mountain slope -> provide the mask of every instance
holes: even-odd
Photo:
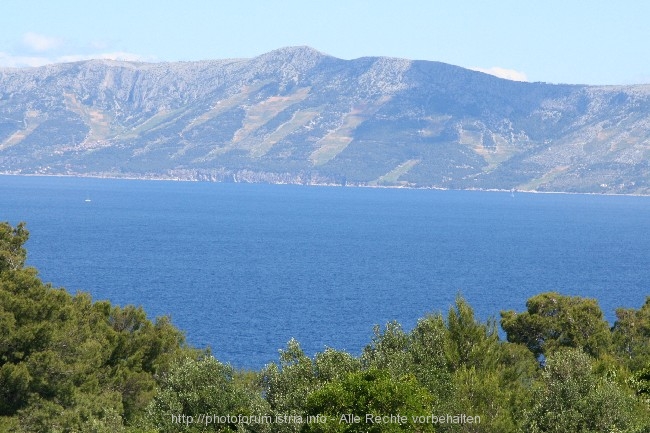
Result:
[[[650,86],[588,86],[514,82],[442,63],[379,57],[341,60],[306,47],[290,47],[249,59],[150,64],[99,60],[23,69],[0,69],[0,172],[19,174],[56,174],[289,183],[317,183],[455,188],[486,188],[559,191],[650,194]]]

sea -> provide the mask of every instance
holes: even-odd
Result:
[[[650,293],[650,197],[309,186],[23,176],[0,176],[0,220],[15,224],[25,220],[29,232],[28,265],[36,267],[42,280],[72,292],[89,292],[95,300],[108,300],[117,305],[141,305],[151,319],[168,315],[193,347],[209,347],[216,358],[237,368],[258,369],[279,359],[279,351],[294,337],[309,356],[331,347],[357,355],[371,342],[374,326],[397,320],[408,332],[426,314],[447,313],[459,295],[469,302],[479,321],[498,320],[501,310],[525,311],[528,298],[546,291],[597,299],[609,323],[614,324],[616,308],[640,308]]]

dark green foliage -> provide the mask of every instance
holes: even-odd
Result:
[[[603,319],[603,314],[595,300],[577,297],[563,296],[554,292],[541,294],[529,299],[526,304],[527,312],[517,314],[513,311],[505,311],[501,313],[501,325],[507,334],[508,341],[526,345],[538,359],[542,355],[547,355],[562,347],[580,348],[592,356],[596,357],[608,350],[611,338],[608,323]]]
[[[0,369],[0,414],[13,414],[20,408],[26,405],[28,396],[29,386],[32,378],[29,371],[24,363],[15,364],[11,363],[5,363]]]
[[[452,370],[462,367],[473,368],[493,367],[498,361],[499,341],[495,323],[491,321],[486,324],[480,323],[475,319],[472,307],[462,298],[458,296],[455,306],[450,309],[448,315],[449,343],[447,347],[447,354]]]

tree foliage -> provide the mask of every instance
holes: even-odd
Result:
[[[648,296],[644,304],[639,310],[631,309],[616,309],[616,315],[617,319],[614,325],[612,335],[615,353],[620,359],[634,371],[645,369],[650,369],[650,296]]]
[[[197,422],[200,415],[232,415],[238,421],[238,415],[247,416],[268,413],[268,406],[259,393],[247,388],[237,381],[237,374],[233,368],[221,363],[211,356],[196,358],[186,358],[178,361],[163,379],[158,393],[148,408],[144,424],[161,433],[183,431],[192,432],[215,431],[242,431],[263,432],[268,430],[269,425],[261,423],[246,424],[233,421],[224,423],[218,422]],[[192,423],[182,421],[183,415],[196,417],[197,421]]]
[[[506,311],[501,313],[501,325],[507,334],[508,341],[526,345],[538,358],[543,355],[547,355],[562,347],[569,347],[578,348],[593,356],[597,356],[608,350],[611,338],[609,327],[603,316],[602,311],[595,300],[578,297],[563,296],[555,292],[548,292],[530,298],[526,303],[527,312],[517,314],[513,311]]]
[[[414,423],[413,417],[427,416],[431,413],[432,395],[411,375],[406,374],[399,378],[395,378],[387,370],[372,369],[352,373],[329,383],[309,395],[306,402],[306,415],[314,417],[320,415],[326,417],[326,421],[308,423],[303,426],[303,432],[350,432],[393,432],[434,431],[432,424]]]
[[[3,221],[0,225],[0,273],[4,271],[21,269],[24,265],[26,257],[26,251],[24,247],[25,242],[28,240],[29,234],[25,227],[25,223],[19,223],[15,228]]]
[[[527,415],[524,425],[525,431],[536,433],[540,432],[575,433],[623,431],[631,431],[642,426],[638,423],[640,416],[635,412],[639,410],[638,402],[628,392],[615,382],[606,378],[600,378],[593,374],[592,366],[593,358],[578,349],[566,348],[550,354],[542,374],[541,387],[537,390],[532,409]]]

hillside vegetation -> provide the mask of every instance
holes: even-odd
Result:
[[[329,349],[308,358],[295,340],[290,340],[277,361],[258,371],[241,371],[219,362],[208,352],[188,348],[181,333],[164,318],[151,322],[141,308],[114,306],[105,301],[94,301],[85,293],[72,294],[41,282],[35,269],[25,266],[27,231],[23,224],[0,223],[0,432],[401,432],[622,432],[637,433],[650,432],[650,296],[640,309],[618,309],[616,323],[610,328],[595,300],[544,293],[529,299],[524,312],[502,311],[501,324],[507,335],[507,342],[499,339],[496,321],[479,322],[470,306],[460,297],[445,315],[435,312],[420,319],[413,330],[406,331],[396,321],[374,329],[374,336],[359,356]]]
[[[254,58],[174,63],[142,63],[96,60],[23,69],[0,69],[0,173],[155,178],[241,182],[431,187],[461,189],[493,189],[648,194],[650,190],[650,85],[595,86],[516,82],[442,63],[381,57],[346,60],[334,58],[305,46],[279,49]]]

